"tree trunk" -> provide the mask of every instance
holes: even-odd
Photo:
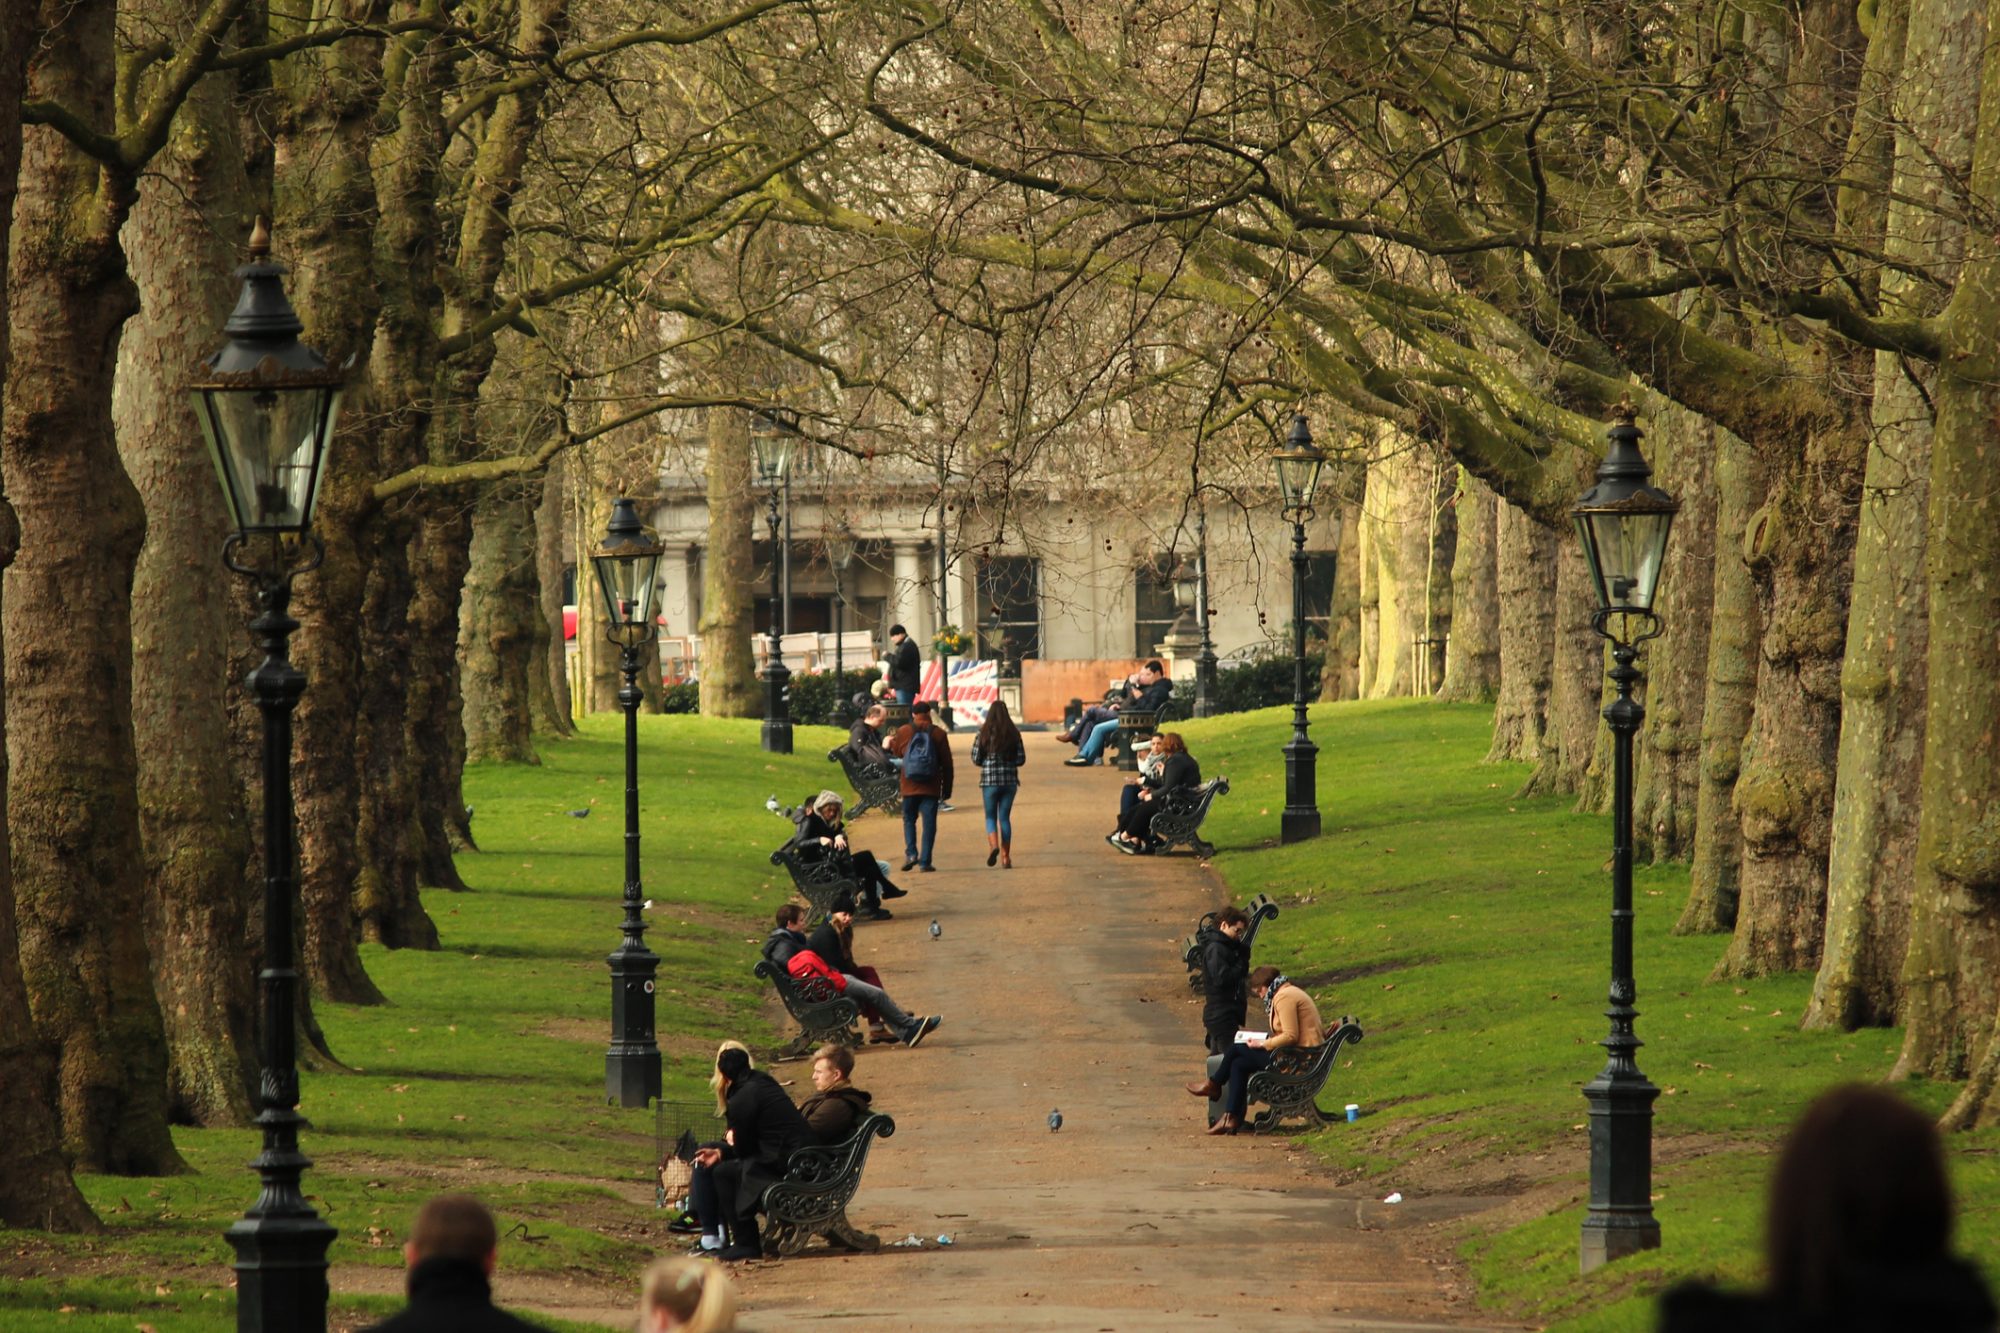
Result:
[[[1360,632],[1360,550],[1361,507],[1344,499],[1338,501],[1341,519],[1333,599],[1331,639],[1322,668],[1321,701],[1350,700],[1360,697],[1359,682]]]
[[[231,104],[234,82],[218,74],[198,84],[181,110],[179,129],[143,184],[125,239],[142,307],[122,338],[115,409],[120,450],[150,518],[135,577],[133,663],[146,703],[135,712],[140,820],[147,882],[146,923],[169,1057],[169,1113],[178,1122],[208,1126],[249,1124],[258,1075],[256,967],[242,954],[255,912],[248,817],[232,754],[229,701],[231,645],[249,646],[216,537],[229,527],[212,467],[195,442],[202,438],[185,392],[193,352],[215,344],[237,294],[229,280],[253,205]]]
[[[1496,515],[1499,498],[1482,482],[1459,467],[1457,484],[1455,553],[1452,564],[1451,626],[1441,698],[1463,702],[1485,702],[1496,698],[1500,682],[1499,601],[1497,574]]]
[[[1595,755],[1605,679],[1604,642],[1590,626],[1597,599],[1577,540],[1557,540],[1555,552],[1554,627],[1546,726],[1536,768],[1522,789],[1522,794],[1579,794]]]
[[[359,530],[373,503],[374,429],[366,370],[357,364],[348,381],[340,433],[330,450],[314,527],[327,548],[324,564],[296,584],[293,612],[303,628],[293,636],[293,658],[309,682],[294,717],[294,785],[302,923],[302,964],[313,993],[339,1003],[378,1004],[385,1000],[362,966],[354,894],[362,866],[357,835],[360,793],[356,732],[363,670],[358,623],[365,582]],[[307,329],[302,337],[335,364],[367,357],[377,320],[379,295],[370,279],[376,200],[368,156],[375,133],[373,100],[381,81],[381,42],[351,37],[329,48],[299,52],[275,66],[275,246],[294,255],[287,287]],[[340,0],[331,9],[349,23],[379,22],[386,14],[386,0]],[[273,37],[297,35],[273,15]]]
[[[1673,931],[1679,935],[1731,931],[1736,921],[1743,845],[1733,799],[1754,704],[1761,619],[1750,569],[1744,554],[1751,516],[1763,505],[1764,476],[1749,445],[1730,431],[1715,428],[1714,485],[1717,506],[1714,567],[1708,613],[1710,634],[1702,717],[1694,841],[1689,898]]]
[[[55,1076],[48,1049],[35,1032],[20,966],[10,856],[4,839],[0,839],[0,1124],[8,1127],[0,1139],[0,1226],[67,1231],[93,1229],[96,1221],[73,1181],[59,1145],[60,1128],[55,1108]],[[19,114],[35,16],[27,5],[0,10],[0,293],[7,292],[9,242],[22,148]],[[0,491],[0,572],[11,564],[18,548],[19,528],[11,504]],[[0,707],[0,828],[8,827],[5,709]],[[5,374],[9,359],[8,319],[0,319],[0,376]],[[0,702],[5,700],[4,659],[0,659]],[[0,621],[4,621],[4,600],[0,600]]]
[[[1358,642],[1357,699],[1373,698],[1380,661],[1381,614],[1375,528],[1368,516],[1370,509],[1383,501],[1384,486],[1376,479],[1375,469],[1371,466],[1364,471],[1363,494],[1355,514],[1355,561],[1358,594]]]
[[[535,543],[539,614],[536,641],[540,649],[542,666],[529,681],[533,722],[536,729],[558,737],[575,735],[567,668],[568,647],[564,624],[565,547],[567,475],[572,463],[559,455],[545,473],[535,511]]]
[[[1556,534],[1524,511],[1503,500],[1496,509],[1495,533],[1500,677],[1488,762],[1540,760],[1546,730],[1555,637]]]
[[[1851,501],[1859,483],[1866,436],[1857,427],[1829,427],[1787,449],[1782,437],[1762,443],[1773,484],[1766,505],[1751,523],[1748,549],[1756,577],[1763,628],[1753,719],[1733,800],[1745,842],[1735,934],[1717,975],[1742,976],[1816,968],[1820,957],[1839,727],[1840,677],[1852,567],[1855,513]]]
[[[419,854],[419,883],[461,892],[467,888],[455,865],[454,842],[464,838],[463,742],[458,723],[461,707],[457,679],[457,634],[471,539],[471,501],[444,494],[428,505],[411,553],[416,590],[408,622],[413,665],[406,697],[408,763],[416,780],[414,795]]]
[[[20,522],[19,554],[7,572],[4,625],[10,775],[9,818],[21,970],[36,1029],[57,1052],[56,1091],[64,1148],[81,1169],[122,1174],[157,1174],[184,1169],[168,1130],[164,1030],[150,978],[131,699],[131,582],[146,522],[139,497],[119,460],[111,414],[113,375],[121,329],[138,305],[117,237],[135,196],[135,171],[103,169],[46,126],[25,131],[7,291],[11,344],[5,384],[4,485]],[[28,97],[59,99],[92,124],[112,125],[115,6],[106,0],[45,0]]]
[[[1440,560],[1436,535],[1448,531],[1438,520],[1439,487],[1444,476],[1435,450],[1396,438],[1370,464],[1363,521],[1376,557],[1374,571],[1378,626],[1377,657],[1368,698],[1429,695],[1441,661],[1420,674],[1417,660],[1421,646],[1436,637],[1438,624],[1450,622],[1449,554]]]
[[[707,492],[710,519],[703,569],[702,658],[699,692],[701,713],[706,716],[750,717],[762,714],[755,681],[751,637],[754,505],[747,426],[743,413],[729,408],[708,409]]]
[[[1634,799],[1635,853],[1657,862],[1688,858],[1694,846],[1700,777],[1701,727],[1705,703],[1716,558],[1714,462],[1716,426],[1695,414],[1663,400],[1656,400],[1651,439],[1657,443],[1658,482],[1681,501],[1681,511],[1675,520],[1657,602],[1665,632],[1648,646],[1645,665],[1647,718],[1637,757]]]
[[[467,758],[475,762],[539,763],[532,736],[531,682],[541,664],[535,626],[543,622],[537,603],[536,561],[529,556],[534,547],[534,512],[539,486],[511,481],[496,484],[481,494],[474,516],[459,648]]]

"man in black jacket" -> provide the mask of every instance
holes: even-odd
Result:
[[[921,653],[915,642],[909,638],[903,624],[894,624],[889,631],[891,646],[888,686],[900,703],[907,705],[913,703],[921,686]]]
[[[1080,745],[1079,754],[1064,762],[1071,766],[1084,766],[1096,763],[1116,732],[1121,711],[1126,708],[1143,712],[1156,712],[1172,696],[1173,686],[1161,662],[1151,659],[1127,682],[1122,699],[1086,709],[1073,731],[1062,734],[1061,739],[1073,740]]]
[[[1240,908],[1231,905],[1217,913],[1215,930],[1203,944],[1202,959],[1205,1000],[1203,1022],[1208,1053],[1218,1055],[1229,1049],[1244,1020],[1247,1006],[1250,950],[1245,942],[1250,920]]]
[[[404,1311],[374,1326],[367,1333],[547,1333],[544,1329],[494,1306],[489,1279],[497,1264],[497,1227],[488,1209],[467,1194],[445,1194],[427,1201],[418,1213],[404,1247],[407,1275],[408,1304]]]
[[[701,1148],[695,1155],[695,1165],[711,1167],[731,1241],[718,1255],[722,1260],[732,1262],[762,1257],[757,1218],[765,1191],[783,1179],[791,1153],[816,1142],[811,1127],[783,1089],[767,1073],[750,1068],[747,1053],[731,1049],[722,1051],[716,1065],[724,1081],[728,1143],[722,1148]]]

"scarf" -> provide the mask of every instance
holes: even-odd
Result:
[[[1291,984],[1289,978],[1281,974],[1274,978],[1264,998],[1267,1018],[1272,1015],[1275,996],[1284,986]]]

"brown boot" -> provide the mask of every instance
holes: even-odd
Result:
[[[1235,1135],[1240,1127],[1240,1120],[1237,1116],[1225,1113],[1212,1125],[1206,1130],[1208,1135]]]
[[[1186,1085],[1186,1090],[1189,1094],[1210,1100],[1216,1099],[1220,1094],[1221,1089],[1217,1083],[1212,1080],[1207,1080],[1202,1082]]]

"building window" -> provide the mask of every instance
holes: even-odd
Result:
[[[1015,661],[1042,656],[1039,598],[1039,560],[1032,557],[1009,556],[981,559],[976,570],[977,605],[974,626],[981,638],[981,657]],[[1005,644],[1005,653],[995,651],[1000,645],[985,642],[993,609],[999,610],[999,621]]]
[[[1160,642],[1168,635],[1179,614],[1171,576],[1179,558],[1171,555],[1159,555],[1137,567],[1134,576],[1135,640],[1134,657],[1149,658],[1158,654]]]

